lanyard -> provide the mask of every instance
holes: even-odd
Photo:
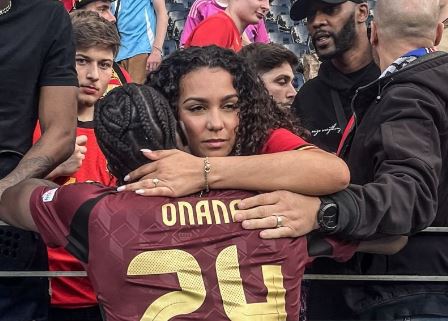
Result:
[[[412,50],[405,54],[400,57],[420,57],[425,55],[431,52],[435,52],[436,50],[433,48],[419,48]]]

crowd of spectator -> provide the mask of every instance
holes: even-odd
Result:
[[[425,281],[425,277],[447,276],[448,250],[445,245],[448,225],[448,97],[444,87],[448,77],[447,0],[151,0],[0,0],[0,118],[0,219],[9,224],[0,226],[0,271],[87,271],[87,277],[0,277],[0,321],[72,321],[201,319],[220,320],[379,320],[408,321],[448,320],[448,283]],[[366,276],[415,276],[408,281],[302,281],[303,273]]]

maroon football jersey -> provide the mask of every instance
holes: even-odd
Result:
[[[238,200],[254,195],[241,191],[213,191],[202,197],[194,196],[178,198],[156,197],[143,197],[131,192],[117,193],[112,189],[92,184],[73,184],[56,189],[38,188],[34,191],[30,204],[34,220],[45,241],[51,246],[63,246],[85,263],[87,272],[106,315],[106,321],[169,320],[298,320],[300,283],[306,264],[311,262],[314,256],[329,255],[341,260],[349,260],[357,245],[322,238],[314,242],[317,246],[311,250],[306,238],[266,240],[259,239],[259,231],[247,231],[232,220]]]

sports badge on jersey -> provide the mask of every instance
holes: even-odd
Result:
[[[42,200],[44,203],[47,202],[51,202],[54,198],[54,196],[58,188],[54,188],[54,189],[49,190],[42,195]]]

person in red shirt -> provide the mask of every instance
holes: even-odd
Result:
[[[236,52],[242,49],[242,34],[248,25],[257,23],[266,15],[269,10],[269,0],[229,0],[228,5],[224,12],[220,12],[202,21],[192,32],[189,38],[185,43],[185,47],[215,45],[225,48],[231,49]]]
[[[60,165],[48,175],[46,179],[54,179],[59,182],[69,184],[77,182],[96,181],[108,186],[115,186],[116,180],[107,169],[107,162],[98,145],[94,130],[93,116],[96,102],[101,98],[108,87],[112,74],[113,59],[117,52],[120,43],[118,33],[114,24],[92,12],[79,10],[71,13],[71,17],[76,48],[76,68],[79,85],[79,91],[77,96],[78,108],[77,137],[75,151],[69,159]],[[87,321],[102,321],[97,301],[91,285],[87,278],[61,278],[51,278],[51,305],[49,317],[50,321],[78,320]],[[48,248],[49,267],[51,271],[77,271],[83,269],[78,260],[71,255],[63,248]],[[37,141],[40,135],[39,127],[37,127],[34,140]]]
[[[177,319],[226,321],[243,319],[260,320],[297,320],[299,308],[300,282],[305,265],[318,256],[331,256],[339,260],[348,260],[356,250],[371,251],[373,245],[384,253],[392,253],[404,246],[405,240],[398,238],[394,245],[378,242],[361,244],[338,241],[316,235],[294,239],[260,240],[257,232],[245,230],[232,219],[239,200],[254,193],[234,190],[214,191],[202,196],[196,194],[180,198],[160,197],[146,198],[131,192],[119,194],[113,189],[97,184],[73,184],[60,187],[52,182],[43,180],[27,180],[5,191],[0,204],[0,218],[15,226],[40,232],[47,245],[62,246],[78,257],[86,268],[108,321],[168,320]],[[96,133],[99,144],[107,158],[111,170],[121,183],[127,172],[147,161],[139,151],[143,148],[164,149],[177,147],[176,132],[177,122],[166,100],[153,87],[128,84],[111,92],[95,111]]]

